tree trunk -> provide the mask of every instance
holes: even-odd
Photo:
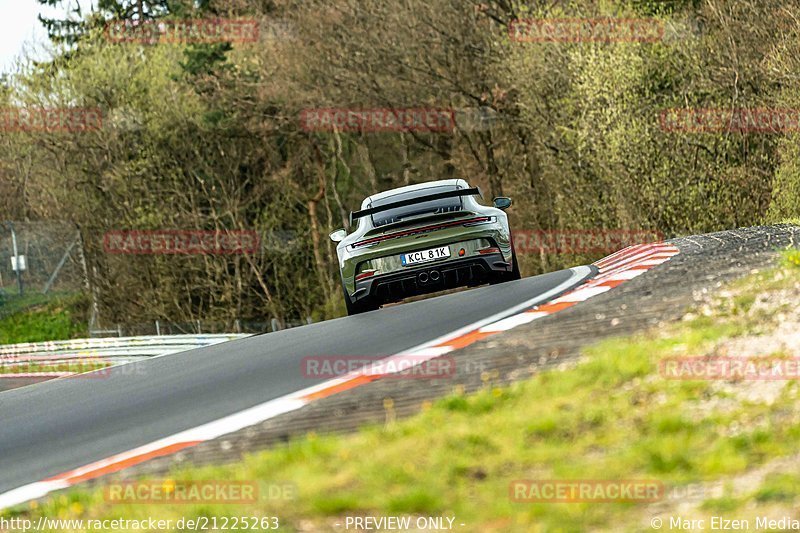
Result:
[[[322,244],[320,239],[319,224],[317,212],[318,203],[324,199],[326,188],[326,182],[324,168],[324,164],[318,149],[315,145],[316,152],[318,156],[318,166],[319,184],[317,193],[311,198],[307,202],[311,232],[313,252],[315,263],[321,289],[323,290],[326,301],[330,301],[333,293],[333,287],[327,274],[327,266],[322,253]]]

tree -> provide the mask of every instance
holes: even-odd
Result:
[[[67,15],[66,18],[50,18],[39,15],[39,19],[47,31],[50,39],[55,43],[76,44],[85,33],[92,28],[101,27],[110,20],[125,21],[143,21],[163,16],[186,7],[187,2],[171,0],[98,0],[96,5],[92,4],[92,9],[86,11],[81,5],[81,0],[66,0],[36,0],[39,4],[63,9]]]

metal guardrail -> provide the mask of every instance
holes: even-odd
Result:
[[[34,361],[66,360],[96,358],[120,359],[129,360],[133,358],[148,357],[180,352],[250,336],[249,334],[201,334],[194,335],[150,336],[110,338],[98,338],[5,345],[0,345],[0,364]]]
[[[251,334],[273,332],[314,323],[310,316],[303,320],[286,320],[280,321],[274,318],[266,321],[257,321],[236,319],[232,322],[195,320],[190,322],[179,322],[155,320],[151,322],[120,324],[111,327],[103,328],[94,327],[94,319],[90,320],[89,337],[123,337],[140,336],[226,334],[230,332]]]

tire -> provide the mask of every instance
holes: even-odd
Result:
[[[341,282],[342,290],[346,308],[348,316],[351,316],[378,309],[380,307],[369,300],[364,300],[357,302],[352,302],[343,281]]]
[[[509,276],[509,281],[517,280],[521,279],[521,275],[517,258],[515,249],[512,248],[512,270]]]
[[[521,279],[521,276],[518,263],[515,248],[514,250],[512,246],[512,270],[509,272],[503,272],[496,274],[490,284],[498,284]]]

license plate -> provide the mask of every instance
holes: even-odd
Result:
[[[401,255],[401,261],[404,266],[414,264],[437,260],[450,257],[450,250],[448,246],[445,246]]]

